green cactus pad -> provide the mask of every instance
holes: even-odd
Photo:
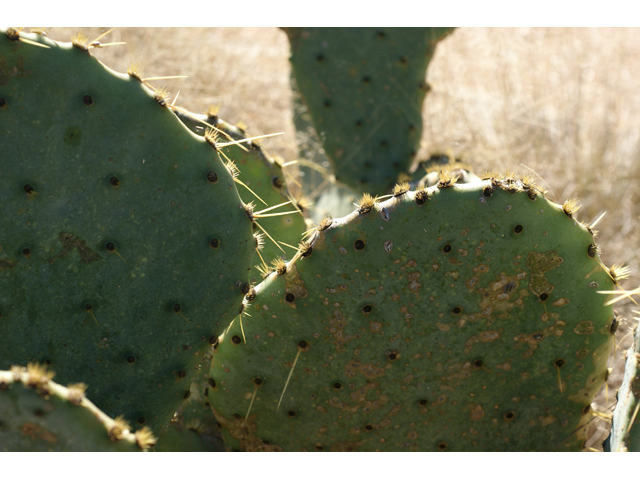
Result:
[[[394,182],[400,172],[407,172],[418,150],[422,129],[422,105],[429,87],[425,82],[426,70],[438,42],[453,31],[453,28],[424,28],[285,28],[291,44],[291,61],[294,75],[326,153],[333,164],[336,178],[360,192],[382,193]]]
[[[638,368],[640,361],[640,328],[636,328],[634,345],[628,350],[626,359],[624,380],[617,394],[617,404],[613,416],[610,435],[605,442],[605,451],[620,452],[627,451],[640,452],[640,414],[638,414],[640,397],[640,372]]]
[[[44,48],[12,40],[0,32],[0,141],[3,148],[0,172],[0,369],[34,361],[50,364],[62,382],[82,381],[89,385],[88,395],[109,415],[121,414],[158,432],[181,404],[211,336],[221,332],[239,312],[255,246],[251,225],[231,175],[212,146],[186,129],[166,106],[165,97],[146,88],[136,77],[115,73],[99,63],[82,44],[58,43],[37,35],[20,35],[50,47]]]
[[[41,367],[32,365],[28,368],[12,367],[11,371],[0,371],[0,451],[8,452],[43,451],[115,451],[119,452],[147,450],[155,441],[146,427],[134,434],[124,420],[109,418],[84,396],[83,386],[72,385],[67,388],[51,381],[52,374]]]
[[[308,244],[294,260],[260,284],[240,323],[237,318],[221,338],[212,362],[211,377],[217,387],[209,389],[209,397],[228,444],[241,449],[400,451],[518,451],[579,450],[584,440],[584,427],[590,416],[590,402],[603,383],[612,340],[613,308],[603,306],[608,297],[596,291],[611,289],[613,281],[600,262],[592,234],[574,219],[571,206],[551,203],[532,184],[508,177],[455,186],[442,177],[437,187],[399,194],[379,204],[365,198],[357,211],[342,219],[323,223]]]

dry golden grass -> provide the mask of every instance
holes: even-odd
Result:
[[[631,277],[621,283],[629,290],[639,284],[640,194],[640,29],[493,29],[461,28],[441,43],[426,77],[432,88],[424,107],[425,129],[419,158],[436,151],[450,150],[475,167],[477,174],[489,169],[539,174],[538,182],[548,188],[550,197],[560,204],[569,197],[577,197],[582,207],[576,217],[590,223],[606,210],[607,214],[597,226],[604,264],[625,263],[631,267]],[[263,143],[269,151],[289,161],[296,158],[295,134],[291,116],[291,94],[289,86],[288,42],[285,33],[274,28],[117,28],[102,41],[127,41],[127,45],[96,50],[95,55],[117,71],[125,72],[130,63],[141,62],[145,76],[188,75],[188,79],[154,82],[158,86],[165,86],[174,94],[180,91],[178,105],[203,114],[210,105],[220,105],[220,116],[231,123],[244,122],[250,135],[286,131],[284,136],[267,139]],[[596,411],[609,411],[622,378],[624,350],[631,344],[630,332],[634,323],[631,305],[616,309],[625,319],[618,331],[616,357],[610,361],[614,371],[609,379],[607,400],[604,389],[593,404]],[[604,419],[593,420],[587,447],[599,449],[610,427]],[[78,29],[57,29],[50,32],[51,38],[67,41]],[[101,34],[105,28],[82,28],[91,40]]]

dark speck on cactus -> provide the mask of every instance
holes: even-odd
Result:
[[[272,183],[274,187],[279,189],[282,188],[285,184],[282,178],[277,176],[276,176],[272,178]]]
[[[207,180],[211,183],[217,183],[218,179],[218,175],[213,171],[209,171],[206,175]]]

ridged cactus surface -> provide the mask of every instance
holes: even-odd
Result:
[[[454,28],[285,28],[291,44],[291,59],[293,74],[310,114],[327,156],[333,164],[335,175],[338,180],[361,192],[383,192],[395,182],[399,173],[408,171],[418,150],[423,126],[422,105],[429,87],[425,81],[427,67],[433,55],[437,42],[452,32]]]
[[[497,178],[459,186],[442,177],[437,186],[412,192],[397,187],[394,198],[378,203],[363,198],[357,211],[342,219],[323,222],[294,260],[269,276],[246,302],[245,315],[235,321],[221,338],[213,358],[209,397],[229,447],[248,450],[473,451],[579,450],[584,440],[584,426],[591,416],[590,403],[604,381],[611,344],[612,307],[603,306],[607,297],[596,292],[612,288],[612,278],[601,265],[592,234],[573,218],[575,207],[552,204],[531,183],[511,178]]]
[[[142,85],[138,78],[109,70],[90,54],[86,46],[58,43],[37,35],[19,34],[49,47],[44,49],[1,34],[0,41],[0,231],[0,369],[33,361],[51,365],[61,382],[84,381],[91,397],[108,415],[122,415],[157,431],[167,423],[188,393],[195,369],[209,346],[209,339],[228,325],[240,309],[255,247],[251,224],[231,176],[215,148],[186,129],[167,107],[165,96]]]
[[[148,450],[156,441],[147,426],[134,433],[128,423],[121,417],[115,419],[109,418],[84,396],[85,384],[72,384],[67,388],[52,381],[53,373],[39,365],[31,364],[28,368],[14,367],[9,371],[0,371],[0,451],[8,452],[43,451],[106,451],[123,452]]]

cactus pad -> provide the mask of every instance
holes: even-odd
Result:
[[[12,367],[11,371],[0,371],[0,451],[139,451],[147,450],[155,441],[148,428],[144,427],[134,434],[125,420],[121,418],[111,419],[84,396],[84,385],[79,384],[71,385],[67,388],[51,381],[53,374],[41,366],[30,364],[28,368]]]
[[[289,28],[285,29],[291,43],[291,62],[295,78],[327,155],[333,164],[335,175],[338,180],[361,192],[368,191],[383,193],[400,173],[408,170],[417,152],[422,132],[422,105],[429,87],[425,82],[426,70],[438,42],[451,32],[452,28]]]
[[[504,177],[460,185],[441,177],[437,186],[413,192],[394,188],[395,196],[379,204],[365,197],[357,211],[342,219],[324,221],[298,255],[259,285],[241,317],[222,335],[212,361],[210,400],[229,446],[246,450],[479,451],[580,450],[584,437],[584,425],[590,418],[590,402],[604,382],[607,358],[612,342],[613,308],[603,306],[607,298],[596,291],[612,288],[612,279],[599,260],[592,233],[573,218],[574,209],[549,202],[539,190],[525,180]]]
[[[121,415],[157,430],[168,422],[189,391],[190,382],[211,338],[225,328],[239,311],[255,247],[251,226],[231,175],[212,146],[186,129],[167,107],[165,95],[148,89],[137,77],[112,72],[92,56],[87,45],[58,43],[36,34],[19,35],[50,47],[42,48],[16,40],[2,32],[0,36],[0,143],[3,147],[0,176],[0,368],[35,361],[51,365],[62,382],[83,381],[96,404],[109,415]]]

